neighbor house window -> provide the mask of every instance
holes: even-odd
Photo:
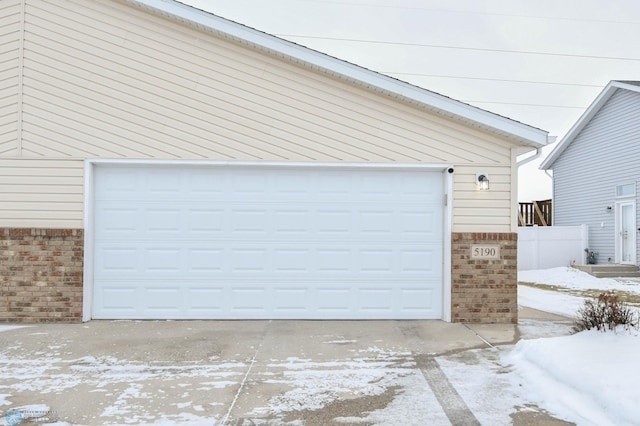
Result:
[[[636,194],[636,185],[635,183],[632,183],[628,184],[620,185],[616,186],[616,195],[617,197],[621,197],[632,196]]]

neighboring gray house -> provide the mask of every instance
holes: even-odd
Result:
[[[589,228],[589,250],[597,253],[596,263],[612,263],[637,265],[640,255],[638,247],[640,219],[638,184],[640,177],[640,81],[611,81],[542,164],[540,169],[553,170],[553,197],[554,209],[553,223],[558,226],[586,224]]]

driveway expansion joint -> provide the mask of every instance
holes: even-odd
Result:
[[[447,377],[440,367],[435,357],[427,355],[415,355],[416,364],[422,373],[434,394],[441,407],[451,423],[457,426],[480,426],[481,424],[449,381]]]
[[[256,362],[257,356],[261,349],[265,339],[269,325],[271,324],[271,320],[269,320],[266,325],[262,334],[260,342],[257,346],[255,351],[252,357],[248,368],[232,401],[221,423],[221,426],[225,426],[229,424],[230,415],[237,402],[240,395],[244,388],[251,371],[254,366]]]
[[[471,328],[466,324],[462,323],[463,326],[472,332],[484,343],[491,348],[495,350],[496,349],[498,349],[486,339],[477,332]]]

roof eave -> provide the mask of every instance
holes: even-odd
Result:
[[[351,63],[257,30],[173,0],[124,0],[141,7],[146,8],[213,32],[223,37],[232,39],[237,42],[251,46],[319,71],[328,73],[333,76],[417,105],[434,112],[466,123],[522,145],[537,148],[543,147],[549,143],[548,132],[476,107],[367,69]]]
[[[609,82],[588,108],[585,111],[558,144],[541,164],[539,167],[542,170],[552,169],[554,163],[569,145],[578,135],[602,107],[618,89],[625,89],[640,92],[640,87],[620,81],[613,80]]]

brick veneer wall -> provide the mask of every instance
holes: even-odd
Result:
[[[452,321],[457,322],[482,323],[517,323],[517,233],[452,233]],[[500,260],[489,260],[471,259],[471,244],[496,244],[500,246],[501,256]]]
[[[83,269],[83,255],[84,233],[82,229],[43,229],[21,228],[0,228],[0,322],[19,322],[23,323],[44,322],[81,322],[82,315]]]

